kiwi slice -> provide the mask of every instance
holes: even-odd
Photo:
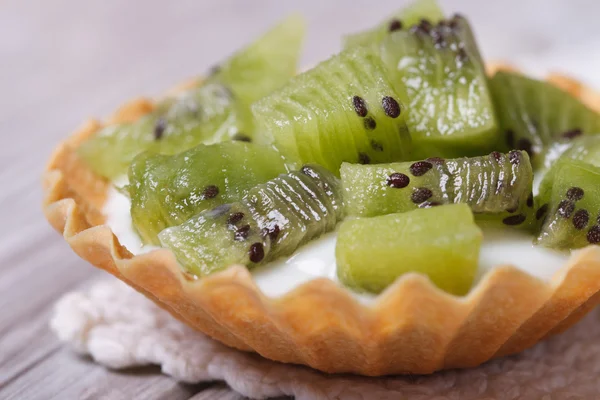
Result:
[[[405,89],[403,93],[408,111],[407,124],[413,139],[416,159],[430,156],[451,157],[482,155],[492,151],[497,140],[497,122],[484,68],[474,36],[468,21],[459,14],[447,20],[441,20],[436,25],[426,20],[414,26],[408,31],[399,31],[387,36],[381,46],[382,58],[392,74],[394,82],[401,82]]]
[[[444,18],[443,12],[439,6],[437,0],[416,0],[387,18],[375,27],[365,31],[345,36],[343,40],[345,48],[376,43],[380,43],[390,33],[402,30],[407,30],[412,26],[419,23],[424,19],[429,21],[435,23]]]
[[[179,226],[168,228],[159,234],[160,243],[174,252],[181,264],[191,272],[201,276],[220,270],[234,264],[240,264],[252,267],[283,256],[291,255],[298,247],[326,232],[333,230],[336,224],[342,217],[341,195],[337,178],[327,170],[317,165],[306,165],[299,170],[278,177],[251,189],[241,201],[228,204],[224,204],[201,213]]]
[[[337,276],[343,284],[358,290],[379,293],[400,276],[409,272],[417,272],[425,274],[440,288],[450,293],[458,295],[466,294],[471,287],[478,265],[479,251],[483,236],[481,231],[474,222],[471,210],[466,204],[457,204],[427,209],[421,209],[399,214],[391,214],[377,217],[345,220],[340,226],[336,246]]]
[[[254,130],[250,110],[250,103],[281,86],[295,73],[304,30],[303,19],[293,16],[282,22],[253,43],[235,54],[214,70],[213,74],[198,85],[176,96],[161,101],[153,112],[132,123],[108,126],[83,144],[78,152],[97,174],[112,179],[124,174],[135,155],[145,150],[165,154],[174,154],[202,143],[209,144],[229,139],[251,140]]]
[[[234,54],[220,65],[213,67],[213,73],[209,79],[225,83],[232,91],[236,97],[246,103],[250,103],[279,88],[285,84],[289,78],[295,75],[306,28],[304,19],[299,13],[290,16],[242,50]]]
[[[340,166],[343,161],[365,164],[408,159],[410,148],[410,136],[406,128],[404,107],[394,86],[390,81],[377,51],[369,47],[356,47],[343,52],[320,64],[315,68],[293,78],[285,87],[272,93],[254,104],[252,108],[260,134],[261,143],[272,144],[291,162],[299,164],[310,163],[320,164],[337,174]]]
[[[533,175],[527,152],[512,151],[507,154],[494,152],[487,156],[469,158],[445,159],[434,157],[419,161],[376,165],[364,165],[342,164],[341,174],[346,214],[365,217],[409,211],[418,208],[429,208],[445,204],[466,203],[482,221],[501,221],[504,225],[517,226],[526,226],[533,211],[532,184]]]
[[[543,223],[536,243],[543,246],[562,250],[580,248],[590,244],[600,244],[600,209],[595,201],[600,197],[600,168],[580,161],[565,159],[557,164],[552,184],[548,191],[540,193],[540,205],[537,212],[537,216]]]
[[[223,84],[208,83],[203,86],[188,90],[176,97],[163,100],[154,112],[142,117],[135,122],[108,126],[81,145],[78,152],[94,172],[109,179],[114,179],[126,173],[129,165],[137,154],[143,151],[150,151],[154,153],[173,154],[205,142],[210,142],[236,134],[241,129],[247,130],[251,119],[244,116],[242,110],[237,108],[231,92]]]
[[[546,82],[536,80],[518,74],[507,72],[497,72],[491,80],[490,84],[498,117],[499,127],[502,134],[501,146],[505,149],[518,149],[527,151],[530,155],[535,168],[544,167],[549,168],[560,154],[562,148],[568,147],[570,141],[582,135],[600,133],[600,115],[586,106],[568,93]]]
[[[131,215],[136,229],[145,243],[159,244],[157,233],[168,227],[181,224],[200,212],[225,203],[230,203],[241,199],[248,189],[268,181],[287,171],[282,158],[274,150],[243,142],[225,142],[212,145],[201,145],[173,156],[145,152],[139,155],[133,161],[129,170],[129,184],[127,188],[131,201]]]
[[[575,160],[591,164],[600,168],[600,135],[585,135],[570,141],[567,147],[565,147],[564,151],[560,153],[560,158]]]
[[[550,196],[555,177],[555,173],[563,161],[572,160],[590,164],[600,168],[600,135],[584,135],[564,143],[557,144],[550,149],[546,157],[547,161],[550,156],[553,160],[551,166],[545,173],[539,187],[537,202],[541,205],[547,202]]]

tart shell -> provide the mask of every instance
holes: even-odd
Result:
[[[362,305],[344,288],[325,278],[314,279],[278,298],[269,298],[261,292],[244,266],[233,266],[222,272],[199,279],[182,271],[172,253],[166,248],[134,256],[121,244],[104,221],[102,210],[109,182],[96,175],[78,158],[76,150],[80,143],[100,129],[104,124],[92,119],[55,150],[44,174],[45,195],[43,208],[47,219],[81,258],[121,279],[188,325],[234,348],[254,352],[276,361],[306,365],[328,373],[353,373],[371,376],[394,374],[428,374],[441,369],[474,367],[493,358],[520,352],[548,336],[566,330],[600,302],[600,247],[590,246],[574,253],[566,265],[547,283],[509,265],[499,266],[488,273],[466,297],[454,297],[436,288],[425,276],[407,273],[384,291],[373,305]],[[107,124],[133,120],[153,110],[154,103],[147,99],[137,99],[123,106],[108,120]],[[578,96],[590,106],[599,110],[598,95],[572,79],[553,74],[550,81]],[[492,66],[493,71],[504,66]]]

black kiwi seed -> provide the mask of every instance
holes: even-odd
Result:
[[[431,36],[433,40],[434,46],[437,48],[444,48],[448,45],[447,44],[444,38],[440,29],[433,29],[431,32]],[[466,54],[465,52],[465,56],[466,58]]]
[[[156,122],[154,128],[154,139],[156,140],[160,140],[163,136],[166,129],[167,123],[166,119],[165,119],[161,117]]]
[[[251,245],[248,251],[249,258],[251,262],[256,263],[260,262],[264,257],[264,248],[262,244],[258,242],[256,242]]]
[[[423,35],[427,35],[429,34],[432,27],[432,26],[431,22],[425,19],[421,19],[419,23],[414,25],[410,28],[409,32],[413,34]]]
[[[549,205],[546,203],[539,207],[537,211],[536,212],[536,220],[539,220],[545,216],[548,210]]]
[[[370,130],[374,130],[376,127],[376,122],[371,116],[364,118],[363,123],[365,129]]]
[[[588,232],[586,236],[588,242],[592,244],[596,244],[600,243],[600,226],[598,225],[593,225]]]
[[[368,113],[368,109],[365,100],[359,96],[354,96],[352,99],[354,109],[358,116],[362,117],[366,117]]]
[[[203,199],[211,199],[216,197],[219,193],[219,189],[217,186],[213,185],[209,185],[204,188],[204,189],[202,193]]]
[[[494,158],[496,162],[500,162],[502,159],[502,155],[501,153],[497,151],[493,151],[493,152],[489,154]]]
[[[359,152],[358,157],[358,162],[361,164],[369,164],[370,162],[370,158],[367,154],[363,152]]]
[[[410,165],[409,169],[412,175],[417,177],[423,175],[429,171],[433,166],[434,165],[429,162],[425,161],[419,161]]]
[[[438,165],[442,165],[445,163],[445,159],[444,159],[440,157],[430,157],[425,160],[433,164]]]
[[[509,152],[509,160],[511,164],[515,165],[519,165],[521,160],[521,156],[519,152],[514,150]]]
[[[414,188],[411,197],[411,199],[413,203],[418,204],[422,203],[426,201],[433,196],[433,194],[431,190],[427,188],[421,188],[423,187],[419,188]]]
[[[509,129],[505,132],[506,143],[511,149],[514,148],[514,140],[515,134],[513,130]]]
[[[261,235],[264,237],[269,236],[272,241],[275,241],[279,235],[280,231],[280,227],[276,224],[274,224],[274,225],[268,228],[263,228],[261,231]]]
[[[422,208],[429,208],[442,205],[440,202],[432,202],[426,201],[422,203],[417,207]]]
[[[516,215],[510,216],[503,219],[502,222],[506,225],[513,226],[522,224],[526,219],[526,216],[522,214],[518,214]]]
[[[518,210],[518,206],[517,206],[510,208],[506,209],[507,212],[512,213],[516,212]]]
[[[574,129],[566,131],[567,132],[562,133],[561,137],[565,139],[573,139],[583,134],[582,130],[577,128],[578,129]]]
[[[221,66],[219,65],[213,65],[209,70],[209,75],[214,75],[221,71]]]
[[[427,19],[421,19],[419,25],[422,30],[427,33],[429,33],[432,27],[432,26],[431,22]]]
[[[566,195],[567,199],[568,199],[572,201],[576,201],[581,200],[584,196],[584,190],[578,187],[572,187],[567,190]]]
[[[401,113],[401,109],[399,103],[392,97],[388,96],[384,96],[382,99],[382,106],[384,111],[387,116],[393,118],[397,118]]]
[[[397,19],[392,19],[394,20],[391,20],[388,27],[388,31],[391,32],[397,31],[402,29],[403,27],[403,25],[401,21]]]
[[[464,19],[464,18],[462,15],[458,14],[454,14],[449,23],[450,28],[454,29],[458,28],[458,24],[459,20]]]
[[[534,204],[534,202],[533,193],[530,193],[526,201],[527,206],[530,208],[532,208]]]
[[[403,188],[409,185],[410,181],[410,178],[406,175],[402,173],[397,172],[390,174],[387,180],[387,185],[393,188]]]
[[[569,218],[572,214],[575,208],[575,204],[571,201],[567,200],[562,200],[559,204],[557,210],[558,215],[565,218]]]
[[[379,152],[383,151],[383,147],[382,144],[374,140],[371,140],[370,144],[372,149],[376,150],[374,151],[379,151]]]
[[[250,233],[250,225],[244,225],[236,230],[234,236],[234,240],[238,241],[242,241],[248,238],[248,237]]]
[[[233,213],[228,217],[227,222],[230,225],[234,225],[241,221],[244,217],[245,216],[243,212],[237,212]]]
[[[586,236],[588,242],[592,244],[596,244],[600,243],[600,226],[598,225],[594,225],[588,232]]]
[[[572,220],[572,223],[575,228],[575,229],[580,230],[584,229],[588,224],[589,220],[589,215],[588,211],[584,209],[581,209],[576,212],[575,213]]]
[[[252,138],[243,133],[239,132],[238,132],[231,138],[235,141],[248,142],[252,142]]]
[[[457,52],[456,58],[458,62],[464,63],[468,60],[468,56],[466,52],[463,48],[460,48]]]
[[[280,230],[279,226],[275,224],[273,227],[271,227],[269,231],[269,235],[272,240],[276,240],[279,235],[280,231]]]
[[[522,138],[517,141],[516,147],[518,150],[522,150],[526,152],[530,155],[534,154],[533,153],[533,146],[530,140],[526,138]]]

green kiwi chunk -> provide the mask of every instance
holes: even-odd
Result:
[[[338,233],[336,248],[337,276],[343,284],[360,291],[379,293],[403,274],[415,272],[427,275],[431,281],[443,290],[456,295],[465,295],[471,287],[478,265],[479,252],[483,236],[481,231],[474,222],[471,210],[466,204],[458,204],[426,209],[419,209],[404,213],[399,213],[370,218],[348,219],[341,224]]]
[[[250,189],[244,198],[237,202],[221,205],[213,209],[202,212],[181,225],[165,229],[158,235],[162,245],[172,250],[181,264],[192,273],[202,276],[225,268],[234,264],[246,265],[251,268],[283,256],[289,256],[300,246],[328,231],[332,231],[342,216],[343,208],[341,202],[338,179],[330,172],[318,165],[305,165],[300,170],[283,175]]]
[[[600,168],[587,163],[570,159],[565,159],[558,162],[553,177],[552,184],[545,187],[539,197],[539,207],[537,211],[537,217],[542,224],[536,243],[546,247],[564,250],[581,248],[587,245],[600,243],[600,207],[595,203],[600,196]]]
[[[233,135],[241,130],[247,130],[250,119],[243,116],[243,112],[237,108],[231,92],[224,85],[216,83],[207,83],[199,87],[188,90],[175,97],[163,100],[153,112],[133,122],[107,126],[81,145],[78,152],[94,172],[109,179],[114,179],[126,173],[128,167],[136,155],[144,151],[166,154],[174,154],[205,142],[209,143]]]
[[[382,58],[392,74],[392,80],[405,89],[401,93],[404,97],[408,112],[407,122],[414,144],[415,158],[435,156],[452,158],[453,157],[482,155],[494,150],[498,134],[494,108],[483,63],[471,28],[467,20],[458,14],[450,19],[439,21],[436,25],[424,20],[407,31],[399,31],[387,36],[381,46]]]
[[[380,43],[391,33],[402,30],[407,30],[414,25],[419,23],[423,20],[427,20],[431,23],[435,23],[444,18],[443,13],[439,6],[437,0],[416,0],[393,14],[372,29],[345,36],[343,40],[345,48],[376,43]]]
[[[153,112],[133,122],[107,126],[81,145],[78,152],[94,172],[109,179],[114,179],[127,172],[127,168],[135,156],[143,151],[165,154],[174,154],[201,144],[209,144],[231,139],[247,141],[252,139],[254,128],[250,111],[250,104],[285,83],[295,72],[304,31],[304,22],[299,16],[292,16],[265,34],[253,43],[233,55],[214,70],[207,79],[177,95],[160,101]]]
[[[550,150],[546,157],[548,161],[549,156],[553,160],[549,169],[547,169],[539,186],[538,197],[543,198],[547,201],[554,181],[556,171],[562,162],[569,160],[578,161],[600,167],[600,135],[584,135],[554,146]]]
[[[560,153],[560,159],[569,159],[583,162],[591,164],[600,168],[600,135],[587,135],[586,136],[582,136],[573,139],[566,144],[565,150]]]
[[[173,156],[144,152],[134,159],[129,169],[129,184],[126,188],[131,199],[131,215],[136,229],[145,243],[159,244],[157,233],[168,227],[179,225],[203,210],[211,209],[221,204],[234,202],[242,198],[248,190],[257,185],[268,181],[287,171],[282,159],[275,150],[243,142],[225,142],[212,145],[201,145]]]
[[[586,106],[573,96],[549,83],[529,78],[518,74],[507,72],[497,72],[490,81],[490,85],[497,113],[501,135],[500,147],[504,149],[520,149],[528,152],[535,168],[550,167],[565,147],[569,147],[569,143],[575,138],[580,136],[600,133],[600,115]]]
[[[366,164],[409,159],[410,150],[410,136],[406,128],[404,106],[399,100],[398,93],[390,80],[379,55],[373,48],[359,47],[349,49],[320,64],[315,68],[295,77],[285,86],[255,103],[252,108],[262,143],[274,145],[290,162],[298,164],[315,163],[322,165],[337,174],[342,161]]]
[[[445,159],[434,157],[419,161],[374,165],[366,165],[342,164],[341,175],[346,214],[356,216],[369,217],[392,213],[405,212],[419,208],[429,208],[445,204],[462,203],[469,205],[480,221],[496,221],[511,226],[527,226],[533,213],[532,183],[533,178],[532,169],[526,152],[512,151],[507,154],[494,152],[487,156],[452,159]]]
[[[235,53],[221,64],[214,67],[210,80],[222,82],[228,86],[237,98],[248,104],[281,87],[296,73],[302,45],[306,30],[304,17],[297,13],[286,18],[258,39],[240,51]]]

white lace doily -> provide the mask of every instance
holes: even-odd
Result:
[[[300,400],[329,399],[389,399],[408,398],[412,400],[529,399],[600,399],[600,310],[596,310],[568,332],[540,344],[520,355],[490,362],[476,369],[444,372],[429,376],[373,378],[328,375],[303,367],[272,362],[255,355],[231,349],[189,328],[121,282],[114,279],[99,282],[84,291],[73,292],[66,295],[57,303],[51,323],[52,328],[59,338],[81,353],[88,354],[98,363],[116,369],[152,364],[160,365],[163,373],[185,382],[223,380],[235,390],[246,396],[256,398],[290,395]]]

